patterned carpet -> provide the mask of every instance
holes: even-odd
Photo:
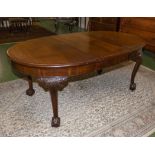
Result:
[[[91,78],[69,83],[69,84],[64,90],[59,93],[59,114],[61,118],[61,126],[58,128],[51,128],[50,124],[51,118],[51,106],[49,93],[46,92],[35,83],[34,85],[36,92],[34,96],[30,97],[25,95],[25,91],[27,88],[27,82],[21,79],[0,84],[0,136],[101,136],[144,136],[155,127],[155,73],[146,69],[141,67],[136,77],[137,89],[133,93],[129,89],[129,83],[133,64],[96,76],[92,76]]]

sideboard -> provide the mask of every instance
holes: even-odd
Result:
[[[144,48],[150,51],[155,53],[155,17],[122,17],[120,20],[120,27],[119,31],[129,33],[135,34],[139,36],[145,40],[146,42],[146,46]]]
[[[119,29],[119,18],[117,17],[90,17],[89,19],[88,30],[90,31],[103,30],[114,31],[118,31]]]
[[[150,51],[155,53],[155,17],[90,17],[89,19],[89,23],[88,30],[91,31],[103,30],[112,31],[119,31],[134,34],[138,35],[146,41],[146,45],[144,48]]]

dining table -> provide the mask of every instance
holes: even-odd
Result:
[[[53,114],[51,124],[52,127],[60,127],[60,119],[58,111],[58,91],[62,91],[66,87],[70,81],[70,77],[80,76],[94,72],[99,72],[97,73],[101,75],[102,69],[119,64],[123,62],[133,60],[135,64],[132,71],[131,78],[129,85],[129,89],[133,92],[136,88],[135,77],[138,70],[142,62],[142,49],[145,45],[145,42],[139,37],[135,35],[126,33],[111,31],[91,31],[87,32],[80,32],[43,37],[35,39],[25,41],[17,43],[8,49],[7,53],[10,63],[12,67],[15,71],[20,73],[26,77],[28,81],[28,88],[25,93],[30,96],[34,95],[35,91],[33,87],[33,81],[38,82],[41,87],[50,92]]]

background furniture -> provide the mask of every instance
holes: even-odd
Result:
[[[12,32],[28,32],[29,31],[31,26],[32,26],[32,22],[31,18],[28,18],[24,17],[26,18],[19,17],[21,18],[14,17],[16,18],[11,18],[7,19],[9,20],[9,31]]]
[[[89,19],[88,30],[91,31],[102,30],[117,31],[119,30],[119,19],[120,21],[119,17],[90,17]]]
[[[27,32],[29,30],[33,23],[32,18],[28,17],[7,17],[5,18],[1,17],[0,20],[0,31],[7,31],[5,30],[12,32]]]
[[[120,31],[123,32],[135,34],[139,36],[145,40],[146,42],[145,50],[146,49],[150,51],[155,53],[155,17],[122,17],[120,21]]]
[[[10,30],[9,29],[9,22],[7,17],[0,17],[0,31]]]
[[[88,30],[91,31],[103,30],[106,31],[106,30],[111,31],[117,31],[129,33],[137,35],[144,39],[146,41],[146,45],[144,48],[150,51],[155,53],[155,17],[90,17],[89,20]]]
[[[54,17],[55,25],[55,30],[57,33],[60,23],[66,25],[67,26],[69,31],[72,32],[72,31],[74,27],[74,26],[78,25],[78,18],[76,17],[56,17],[55,19]]]

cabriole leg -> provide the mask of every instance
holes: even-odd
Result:
[[[31,76],[29,76],[27,77],[28,81],[29,87],[26,91],[26,94],[30,96],[32,96],[35,92],[35,90],[33,88],[33,84]]]
[[[136,63],[132,72],[130,86],[130,90],[134,91],[136,88],[136,83],[134,82],[135,78],[135,77],[140,66],[142,62],[141,50],[140,50],[135,57],[132,58],[132,61],[133,59]]]
[[[51,125],[53,127],[59,127],[60,125],[60,119],[58,115],[58,93],[59,89],[61,91],[66,85],[67,87],[68,82],[68,78],[66,77],[54,76],[56,77],[38,78],[37,80],[40,86],[44,88],[47,92],[48,89],[50,92],[52,104],[53,114]]]
[[[52,104],[53,111],[53,115],[51,125],[53,127],[59,127],[60,125],[60,118],[58,116],[58,91],[55,89],[51,89],[50,92]]]

